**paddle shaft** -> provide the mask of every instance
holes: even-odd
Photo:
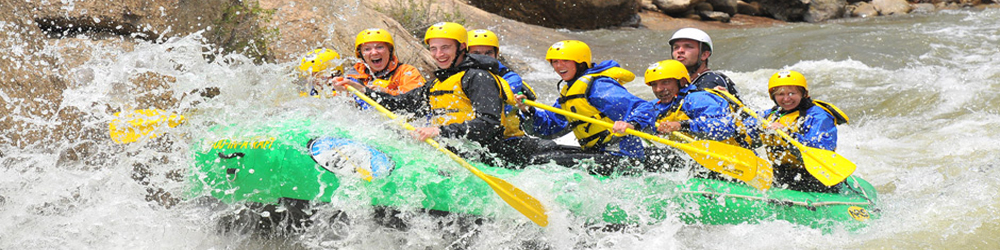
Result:
[[[727,162],[741,165],[750,168],[754,168],[744,163],[731,157],[716,154],[684,144],[661,138],[657,136],[626,128],[625,133],[649,140],[657,142],[681,149],[688,152],[695,152],[700,154],[709,155]],[[528,105],[550,111],[558,114],[598,125],[603,127],[612,128],[613,124],[575,113],[535,102],[530,100],[524,99],[524,103]]]
[[[428,137],[424,142],[447,155],[453,160],[487,183],[502,199],[514,208],[540,226],[545,227],[548,223],[547,216],[544,208],[538,200],[509,183],[496,177],[488,175],[473,166],[453,152],[443,147],[438,142]],[[398,116],[356,89],[348,85],[344,85],[349,91],[369,104],[377,110],[393,120],[397,120]],[[404,121],[400,120],[399,122],[405,129],[413,131],[417,128]]]

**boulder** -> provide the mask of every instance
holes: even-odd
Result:
[[[712,5],[714,11],[726,13],[730,16],[737,14],[739,0],[707,0],[708,3]]]
[[[728,14],[723,12],[715,11],[702,11],[698,13],[700,14],[699,15],[702,20],[713,21],[717,21],[721,22],[726,23],[730,22],[731,16]]]
[[[958,0],[953,2],[957,2],[960,6],[965,7],[972,7],[981,5],[985,2],[986,2],[990,0],[983,1],[985,0]]]
[[[653,0],[654,5],[655,5],[664,13],[672,16],[679,17],[683,17],[687,15],[692,14],[694,7],[706,0]]]
[[[827,20],[840,18],[843,17],[846,12],[846,7],[847,3],[846,0],[814,0],[809,4],[809,8],[804,17],[804,21],[812,23],[822,22]]]
[[[761,8],[766,15],[770,15],[776,19],[788,22],[803,21],[805,13],[809,9],[808,0],[759,0]]]
[[[785,0],[761,0],[760,3],[764,12],[779,20],[792,22],[795,21],[802,21],[814,23],[844,16],[846,9],[846,0],[793,0],[789,1]]]
[[[873,5],[867,2],[858,2],[848,6],[848,10],[852,17],[860,17],[862,18],[878,16],[878,12]]]
[[[658,7],[653,3],[653,0],[642,0],[640,4],[642,9],[651,11],[658,12],[660,11]]]
[[[740,14],[755,16],[758,16],[763,14],[759,2],[750,2],[738,1],[737,9],[737,13]]]
[[[923,13],[928,13],[932,12],[936,9],[933,3],[917,3],[917,4],[913,4],[913,8],[910,12]]]
[[[891,15],[904,14],[908,13],[912,10],[912,6],[905,0],[872,0],[871,5],[882,15]]]
[[[640,0],[546,0],[530,1],[508,0],[469,0],[471,4],[482,9],[495,14],[522,22],[553,28],[564,28],[578,30],[588,30],[621,26],[635,20],[640,8]]]
[[[699,13],[700,16],[700,12],[709,12],[714,11],[714,9],[712,5],[710,3],[706,2],[703,2],[696,4],[693,9],[695,13]]]

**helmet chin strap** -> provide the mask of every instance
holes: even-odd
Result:
[[[449,67],[449,69],[453,68],[457,65],[459,57],[461,57],[465,55],[468,49],[466,46],[465,48],[459,49],[456,51],[456,55],[453,59]],[[462,47],[460,43],[458,47]]]
[[[449,69],[452,68],[454,68],[457,64],[459,57],[463,56],[465,54],[460,51],[459,50],[459,54],[458,52],[455,57],[452,61],[449,67]]]
[[[690,74],[695,74],[695,75],[699,74],[698,71],[701,67],[702,65],[706,64],[708,64],[704,62],[708,60],[706,59],[704,60],[700,59],[701,55],[704,51],[706,44],[702,42],[700,48],[699,46],[699,51],[697,55],[697,60],[696,64],[693,65],[686,70],[688,70]]]
[[[689,67],[687,67],[687,69],[689,72],[690,73],[697,74],[697,70],[702,66],[702,59],[701,61],[699,57],[699,60],[697,60],[696,64],[693,65]]]

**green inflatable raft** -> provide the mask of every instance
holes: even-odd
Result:
[[[240,128],[216,127],[211,133],[219,136],[198,141],[194,148],[194,171],[190,176],[190,197],[210,196],[224,203],[275,204],[284,199],[318,203],[345,201],[368,203],[372,206],[407,211],[440,211],[503,220],[531,222],[507,204],[484,182],[426,145],[400,141],[402,136],[359,136],[346,130],[302,120]],[[564,174],[544,176],[548,171],[531,166],[521,170],[498,168],[479,163],[471,163],[485,173],[508,181],[536,198],[552,213],[596,224],[617,225],[651,224],[674,218],[692,224],[723,225],[783,220],[827,231],[841,228],[852,230],[862,228],[875,216],[877,198],[874,186],[855,176],[847,178],[839,193],[813,193],[774,188],[763,192],[741,183],[699,178],[676,180],[652,173],[640,176],[595,176],[579,170],[559,168]]]

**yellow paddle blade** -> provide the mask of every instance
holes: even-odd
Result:
[[[545,209],[539,201],[530,195],[509,183],[501,179],[484,173],[470,164],[462,158],[453,152],[443,147],[433,139],[427,138],[425,142],[448,156],[453,160],[487,183],[506,203],[540,226],[545,227],[548,223],[547,217]],[[409,130],[413,130],[412,126],[406,124]]]
[[[856,170],[857,166],[852,162],[838,154],[832,151],[809,147],[800,147],[804,164],[808,172],[815,177],[822,183],[827,186],[832,186],[843,181],[852,174]]]
[[[444,153],[457,163],[468,170],[488,184],[491,188],[497,194],[509,205],[540,226],[545,227],[548,223],[546,211],[541,202],[530,195],[509,183],[496,177],[488,175],[484,173],[470,164],[458,155],[443,147],[433,139],[429,138],[423,141],[436,149]],[[396,115],[387,109],[356,89],[350,86],[345,86],[349,91],[369,104],[384,115],[391,119],[396,119]],[[416,130],[413,126],[403,121],[399,121],[400,125],[409,130]]]
[[[688,153],[690,157],[703,166],[713,171],[727,175],[743,181],[749,185],[761,190],[765,190],[771,188],[773,177],[773,173],[771,164],[765,160],[757,156],[750,150],[743,148],[720,142],[708,140],[702,140],[691,142],[686,145],[690,147],[678,147]]]
[[[119,118],[112,120],[109,124],[109,135],[114,142],[119,144],[134,142],[148,135],[149,138],[155,138],[159,135],[153,132],[155,129],[165,123],[170,127],[176,127],[185,121],[185,118],[181,115],[171,113],[170,115],[165,111],[158,109],[142,109],[129,112],[120,112],[113,114]]]
[[[803,164],[809,173],[827,186],[831,186],[841,182],[853,173],[857,167],[853,162],[832,151],[805,146],[792,138],[785,132],[778,130],[779,135],[794,146],[799,149],[803,159]],[[756,119],[761,123],[766,123],[756,113],[745,106],[729,93],[725,91],[715,91],[728,97],[727,99],[733,101],[742,108],[743,111]]]
[[[546,227],[548,223],[548,218],[545,209],[540,201],[502,179],[488,175],[484,176],[491,181],[486,181],[490,186],[504,201],[527,217],[538,225],[544,227]]]

